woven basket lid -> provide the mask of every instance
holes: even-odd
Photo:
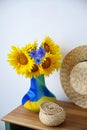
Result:
[[[43,102],[40,106],[41,110],[44,114],[53,115],[55,115],[61,112],[62,111],[63,111],[62,107],[61,107],[57,104],[53,102]]]
[[[87,108],[87,45],[83,45],[85,46],[80,46],[75,48],[68,53],[63,60],[60,72],[60,77],[62,86],[67,96],[77,105],[83,108]]]

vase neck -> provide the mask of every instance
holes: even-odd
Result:
[[[45,85],[45,80],[44,75],[41,75],[36,78],[37,82],[38,82],[43,85]]]
[[[33,76],[31,79],[31,85],[30,88],[31,86],[34,90],[36,86],[37,88],[37,89],[41,87],[45,87],[45,80],[44,75],[41,75],[35,78]]]

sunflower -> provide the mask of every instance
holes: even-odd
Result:
[[[61,51],[60,47],[48,36],[46,37],[45,38],[42,43],[42,47],[46,50],[46,53],[49,53],[53,55],[58,55],[59,56],[58,59],[61,59],[62,57],[60,53]]]
[[[56,60],[58,59],[56,54],[55,56],[53,55],[48,53],[47,55],[46,53],[46,55],[42,62],[41,67],[41,73],[45,75],[45,76],[49,76],[54,70],[58,70],[60,67],[60,63]]]
[[[34,61],[29,57],[30,56],[26,54],[23,50],[18,47],[12,46],[12,49],[10,54],[8,54],[8,61],[10,64],[11,65],[12,65],[18,74],[25,74],[27,70],[28,71],[31,71],[32,67],[34,63]]]
[[[30,78],[34,77],[35,78],[40,75],[40,70],[39,65],[33,64],[33,66],[30,72],[28,71],[26,71],[26,75],[25,73],[26,78]]]
[[[40,46],[38,50],[37,46],[37,42],[36,41],[33,43],[29,43],[20,49],[19,47],[12,46],[12,49],[10,54],[8,54],[8,61],[14,68],[18,74],[26,75],[24,76],[30,78],[39,76],[41,74],[45,74],[43,75],[47,76],[55,70],[58,70],[60,66],[60,62],[59,61],[62,57],[62,56],[60,52],[60,47],[49,37],[45,37],[45,38],[42,42],[41,46]]]
[[[22,49],[25,53],[30,54],[30,53],[32,50],[36,50],[37,46],[37,41],[34,41],[34,43],[29,43],[23,47],[22,48]]]

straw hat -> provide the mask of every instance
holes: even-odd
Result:
[[[75,48],[68,53],[65,57],[62,63],[61,69],[60,72],[60,77],[62,86],[66,94],[72,101],[73,102],[77,105],[83,108],[87,108],[87,45],[83,45],[85,46],[80,46]]]

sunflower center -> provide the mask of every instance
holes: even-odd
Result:
[[[25,65],[28,63],[28,60],[24,53],[20,53],[17,57],[17,60],[20,64]]]
[[[50,58],[46,58],[46,59],[42,64],[42,66],[44,69],[49,68],[50,64],[51,66],[51,62]]]
[[[35,63],[31,71],[34,72],[38,71],[38,67]]]
[[[44,47],[47,53],[48,52],[50,51],[50,48],[47,43],[44,43]]]

